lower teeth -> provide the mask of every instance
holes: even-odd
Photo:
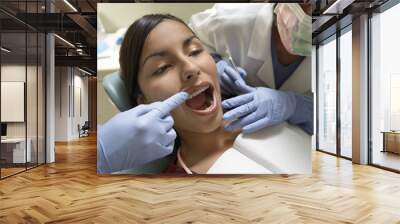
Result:
[[[211,101],[213,100],[208,98],[208,96],[204,105],[203,104],[203,109],[201,110],[204,110],[210,107],[211,106],[213,101]]]
[[[202,110],[208,109],[207,108],[211,105],[210,102],[207,101],[207,102],[203,105]]]

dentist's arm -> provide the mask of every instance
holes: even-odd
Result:
[[[97,165],[98,173],[109,173],[123,170],[139,166],[151,161],[158,159],[167,155],[173,151],[176,134],[173,128],[174,121],[170,114],[171,111],[183,103],[190,95],[185,92],[180,92],[161,102],[157,102],[147,105],[140,105],[129,110],[118,114],[99,128],[98,148],[97,146],[98,161]]]

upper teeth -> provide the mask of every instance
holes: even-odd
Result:
[[[203,87],[191,94],[192,95],[188,98],[190,99],[198,95],[209,88],[209,86],[204,86],[206,87]]]

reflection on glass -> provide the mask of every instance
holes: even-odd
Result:
[[[318,145],[319,149],[327,152],[336,153],[336,39],[325,44],[320,46],[318,50],[319,57],[318,66],[319,64],[318,79],[318,96],[319,100],[318,107],[319,119],[318,123],[319,127]]]
[[[340,80],[340,109],[341,131],[341,145],[340,149],[341,151],[341,155],[347,157],[352,158],[352,34],[351,30],[340,37],[340,61],[341,65]]]
[[[371,127],[372,139],[372,163],[393,169],[400,170],[400,107],[399,103],[400,89],[400,66],[398,54],[400,51],[400,46],[397,41],[400,39],[400,34],[397,29],[392,28],[398,26],[398,21],[400,21],[400,5],[397,5],[392,8],[380,14],[375,15],[372,19],[372,53],[372,75],[371,80],[372,95],[371,104],[371,117],[372,123]]]

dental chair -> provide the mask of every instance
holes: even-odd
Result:
[[[102,83],[105,90],[114,105],[122,112],[131,109],[133,106],[130,101],[128,92],[126,88],[123,80],[122,80],[119,72],[114,72],[104,77]],[[113,174],[159,174],[166,169],[169,164],[174,156],[170,155],[153,161],[138,167],[133,168],[126,170],[116,172]]]

